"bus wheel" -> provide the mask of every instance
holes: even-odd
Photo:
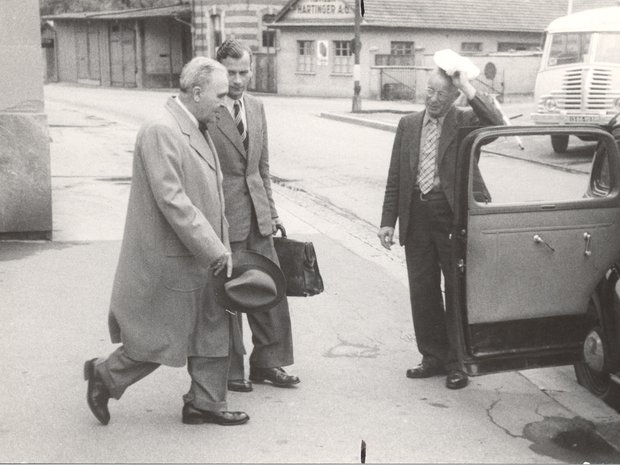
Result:
[[[586,338],[583,348],[585,361],[574,365],[577,381],[594,395],[602,400],[610,406],[620,412],[620,384],[618,384],[615,377],[610,376],[610,373],[604,371],[603,367],[605,355],[604,348],[601,337],[601,331],[599,327],[595,327],[590,332]]]
[[[568,147],[569,135],[551,135],[551,142],[554,152],[559,153],[565,153]]]

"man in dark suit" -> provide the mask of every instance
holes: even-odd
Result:
[[[213,275],[224,271],[231,276],[232,264],[223,201],[222,174],[212,141],[204,137],[199,128],[217,108],[227,93],[227,75],[224,66],[210,58],[196,57],[183,67],[180,77],[180,94],[169,98],[162,112],[142,126],[137,136],[133,162],[133,173],[123,240],[113,287],[108,321],[112,341],[121,345],[106,358],[92,359],[85,363],[84,372],[88,381],[87,402],[93,414],[104,425],[110,421],[108,402],[110,398],[120,399],[126,389],[162,365],[179,367],[187,363],[192,383],[182,411],[182,422],[188,424],[214,423],[224,425],[235,425],[247,422],[249,418],[245,412],[227,412],[226,386],[230,348],[242,344],[236,322],[215,300]]]
[[[407,370],[407,378],[424,378],[447,373],[446,386],[451,389],[464,388],[468,382],[467,374],[461,369],[456,350],[455,309],[451,306],[454,284],[449,272],[451,247],[449,235],[452,223],[455,197],[455,162],[457,155],[457,132],[460,127],[503,124],[502,116],[488,96],[478,94],[464,73],[457,70],[449,77],[442,69],[435,69],[429,77],[424,110],[404,117],[400,120],[394,142],[385,193],[379,238],[383,247],[389,250],[393,242],[396,221],[399,220],[399,241],[405,248],[413,321],[418,349],[422,356],[422,362],[418,367]],[[473,110],[464,110],[454,106],[460,91],[466,96]],[[489,195],[478,172],[474,182],[474,190],[484,197]],[[441,289],[441,275],[443,271],[446,299],[445,307]]]
[[[228,39],[218,49],[216,59],[228,69],[229,89],[228,95],[207,128],[216,148],[224,176],[225,214],[230,226],[229,232],[232,252],[248,249],[260,253],[278,263],[278,259],[274,249],[272,236],[281,225],[272,195],[270,176],[266,118],[262,102],[245,92],[251,78],[252,51],[238,40]],[[248,314],[247,319],[252,332],[253,349],[250,358],[250,381],[245,379],[243,354],[232,354],[228,386],[231,391],[248,392],[252,390],[252,381],[260,383],[267,381],[278,387],[290,387],[300,382],[299,377],[288,375],[282,367],[293,364],[293,351],[292,334],[288,303],[285,297],[279,305],[266,312]],[[239,322],[241,327],[241,314],[238,314]]]

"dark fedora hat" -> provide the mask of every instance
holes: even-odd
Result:
[[[233,253],[233,269],[231,278],[227,278],[225,269],[215,276],[214,288],[216,301],[226,309],[248,313],[266,311],[276,306],[286,294],[286,283],[284,275],[277,264],[268,258],[256,252],[243,250]]]

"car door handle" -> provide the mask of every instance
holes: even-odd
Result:
[[[587,232],[585,232],[583,236],[585,242],[585,246],[584,255],[588,257],[592,255],[591,246],[591,234]]]
[[[555,249],[542,238],[539,234],[535,234],[533,237],[534,242],[537,244],[543,244],[549,248],[552,252],[555,252]]]

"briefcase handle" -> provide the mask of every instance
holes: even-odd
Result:
[[[277,224],[276,227],[276,232],[272,235],[276,237],[278,230],[281,232],[281,236],[284,238],[288,237],[287,236],[286,229],[281,224]]]

